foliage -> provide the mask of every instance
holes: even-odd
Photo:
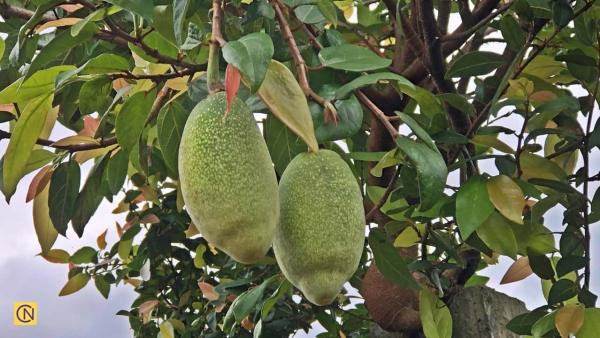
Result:
[[[540,277],[549,304],[513,319],[506,327],[519,334],[528,335],[593,337],[597,323],[596,296],[590,292],[590,226],[600,220],[600,193],[593,193],[592,182],[600,180],[589,160],[600,145],[600,120],[597,114],[600,61],[600,5],[594,0],[435,1],[427,0],[340,1],[322,0],[145,1],[97,0],[0,0],[0,138],[10,141],[0,163],[0,187],[8,202],[26,174],[35,173],[27,195],[33,203],[33,220],[45,260],[69,265],[68,281],[59,295],[69,295],[92,283],[107,299],[113,286],[129,283],[139,295],[130,308],[117,314],[127,316],[136,337],[253,337],[283,337],[318,322],[327,330],[318,337],[363,337],[368,335],[369,313],[362,304],[351,304],[345,290],[332,307],[317,307],[302,299],[281,274],[271,252],[260,263],[247,266],[236,263],[198,235],[186,214],[178,183],[177,150],[188,112],[221,82],[227,64],[226,91],[243,99],[254,112],[267,114],[261,128],[279,176],[297,153],[320,146],[342,154],[361,186],[371,230],[361,262],[349,285],[357,289],[369,264],[375,260],[385,277],[403,287],[420,289],[425,334],[450,337],[451,319],[438,296],[451,294],[457,283],[471,285],[483,280],[474,274],[502,254],[516,260],[501,282],[516,282],[534,273]],[[72,253],[52,247],[58,235],[68,234],[69,226],[80,237],[103,199],[116,204],[114,214],[124,214],[125,223],[116,225],[119,241],[106,243],[106,231],[99,235],[96,248],[84,247]],[[562,230],[555,238],[544,215],[554,207],[564,207]],[[72,135],[57,141],[47,139],[56,123],[68,128]],[[396,247],[416,246],[421,257],[399,256]],[[454,31],[448,33],[448,21],[462,22]],[[80,169],[85,162],[94,163],[89,172]],[[238,70],[244,85],[237,89]]]

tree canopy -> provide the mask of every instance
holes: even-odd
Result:
[[[501,283],[516,283],[534,273],[540,280],[548,304],[514,318],[506,327],[517,334],[541,337],[597,337],[600,314],[590,287],[590,227],[600,220],[599,166],[590,160],[599,153],[600,6],[596,0],[230,0],[129,0],[0,0],[0,140],[9,141],[0,163],[0,189],[8,202],[18,188],[27,189],[23,177],[34,172],[26,197],[33,203],[33,221],[44,259],[70,266],[67,281],[59,295],[67,296],[92,283],[106,299],[115,285],[130,284],[139,295],[130,308],[117,313],[128,318],[135,337],[284,337],[318,322],[326,329],[318,337],[367,337],[373,321],[382,324],[361,300],[367,270],[376,268],[393,287],[420,306],[416,330],[428,337],[451,337],[452,322],[447,305],[457,288],[487,284],[488,278],[477,274],[504,255],[514,260]],[[341,154],[361,187],[367,223],[363,255],[358,269],[332,306],[311,305],[282,275],[271,250],[258,264],[246,265],[235,262],[199,235],[186,212],[178,178],[178,148],[187,117],[196,104],[218,90],[245,100],[259,123],[278,177],[298,153],[325,148]],[[103,199],[115,204],[114,214],[124,214],[125,223],[116,225],[119,241],[107,244],[106,231],[98,235],[97,244],[69,253],[53,246],[58,236],[72,231],[80,238]],[[564,210],[560,231],[551,230],[544,214],[555,207]],[[59,123],[72,133],[63,139],[49,139],[53,127]],[[80,169],[85,162],[94,163],[88,173]]]

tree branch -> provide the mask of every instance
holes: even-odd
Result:
[[[380,109],[360,90],[355,90],[354,92],[358,98],[373,114],[385,127],[392,138],[396,139],[399,135],[398,131],[392,124],[388,119],[384,112]]]
[[[117,144],[117,140],[115,136],[111,137],[97,140],[99,144],[79,144],[64,146],[58,146],[53,144],[57,141],[40,138],[36,139],[36,144],[44,146],[62,150],[66,150],[70,152],[74,152],[104,148]],[[5,139],[11,139],[12,133],[0,130],[0,140]]]
[[[455,33],[448,35],[443,36],[439,39],[442,41],[459,40],[467,39],[481,28],[487,25],[495,18],[499,15],[505,12],[512,6],[514,2],[510,2],[505,4],[499,7],[497,11],[491,13],[486,17],[468,29],[464,31]]]

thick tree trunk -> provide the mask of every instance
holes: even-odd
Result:
[[[512,318],[527,311],[524,303],[517,299],[504,294],[485,286],[476,286],[463,289],[453,296],[449,307],[453,320],[453,338],[478,337],[511,338],[519,338],[519,335],[510,332],[505,326]],[[388,332],[380,328],[377,324],[373,323],[370,329],[369,338],[412,338],[414,337],[402,333]]]

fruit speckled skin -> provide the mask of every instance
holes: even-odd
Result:
[[[365,219],[360,189],[349,167],[336,152],[328,150],[320,150],[316,153],[301,153],[293,159],[282,175],[279,190],[281,209],[280,222],[277,228],[273,245],[276,258],[281,269],[290,282],[303,292],[304,296],[312,303],[318,305],[330,304],[336,297],[344,284],[355,272],[359,263],[363,248]]]
[[[234,99],[229,114],[225,118],[226,102],[225,93],[220,92],[209,96],[195,107],[186,123],[179,148],[179,174],[183,197],[187,210],[200,233],[211,243],[239,262],[247,264],[254,263],[265,255],[271,245],[279,213],[277,182],[274,169],[264,140],[248,107],[238,98]]]

